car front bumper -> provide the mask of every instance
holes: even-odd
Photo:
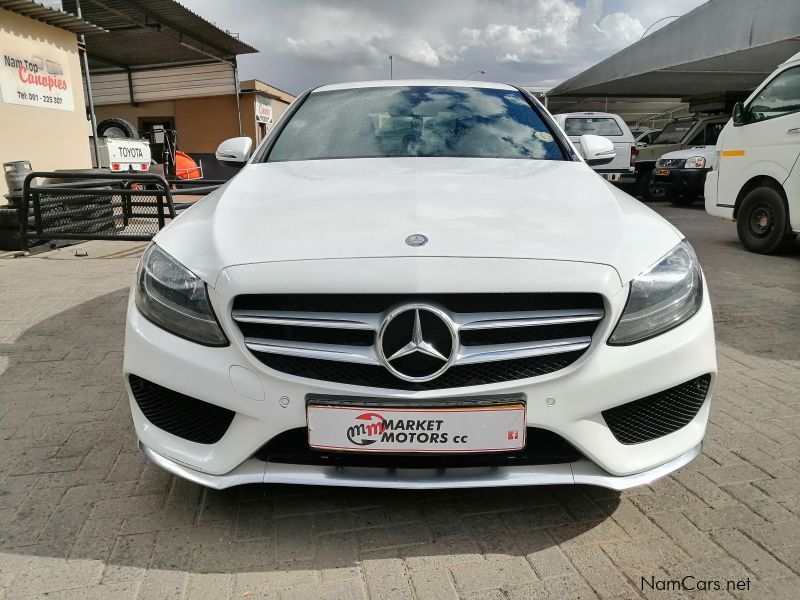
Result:
[[[587,351],[575,363],[547,375],[497,384],[415,392],[379,389],[312,380],[272,371],[247,351],[229,313],[234,294],[248,293],[241,282],[281,281],[278,271],[256,273],[242,268],[240,282],[222,282],[210,292],[217,315],[232,344],[221,348],[205,347],[171,334],[142,317],[131,298],[128,308],[123,371],[135,428],[143,451],[155,462],[175,474],[214,488],[251,482],[277,482],[382,487],[468,487],[565,483],[592,483],[618,489],[643,484],[685,464],[695,456],[704,435],[716,372],[716,358],[713,325],[707,290],[700,311],[679,327],[650,340],[628,346],[609,346],[606,342],[625,305],[628,291],[613,269],[601,265],[492,259],[490,271],[483,264],[475,266],[498,277],[475,285],[472,269],[455,268],[458,259],[425,259],[451,275],[440,285],[459,286],[461,273],[470,286],[485,285],[488,291],[497,290],[501,279],[514,286],[527,285],[533,290],[583,286],[591,279],[590,291],[600,291],[606,300],[606,313]],[[266,462],[255,457],[260,448],[281,433],[306,426],[306,396],[312,394],[382,397],[413,401],[452,398],[478,399],[489,394],[525,394],[528,426],[555,432],[579,451],[583,458],[570,463],[518,467],[450,468],[426,473],[419,469],[342,468]],[[707,374],[711,376],[705,402],[687,426],[644,443],[622,444],[615,438],[600,412],[651,395]],[[135,375],[182,394],[235,411],[235,417],[223,437],[216,443],[204,444],[192,442],[159,429],[145,418],[132,393],[128,375]],[[386,286],[398,286],[397,279],[386,278]],[[297,290],[297,281],[282,284]],[[303,268],[294,264],[292,273]]]
[[[140,441],[139,450],[157,466],[184,479],[215,489],[222,489],[245,484],[268,483],[302,485],[320,485],[346,487],[367,487],[405,489],[439,489],[574,484],[584,484],[620,490],[646,485],[686,465],[701,453],[702,443],[666,463],[642,472],[625,476],[614,476],[604,471],[587,459],[562,464],[513,467],[498,467],[438,469],[388,469],[365,467],[342,467],[311,465],[290,465],[262,461],[252,457],[230,472],[222,475],[214,475],[190,468],[155,452]]]
[[[661,168],[660,168],[656,167],[653,177],[653,182],[655,186],[662,188],[669,192],[677,194],[693,194],[698,196],[703,195],[705,179],[710,169]],[[669,175],[659,175],[659,171],[669,171]]]

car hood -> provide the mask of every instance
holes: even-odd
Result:
[[[212,285],[225,266],[276,261],[410,256],[527,258],[598,263],[615,267],[622,281],[630,280],[676,245],[682,236],[656,213],[606,182],[583,162],[526,160],[442,158],[376,158],[281,162],[248,165],[230,182],[186,211],[156,237],[156,243]],[[405,240],[411,234],[424,234],[430,241],[421,247],[410,247]]]
[[[665,154],[660,157],[662,159],[684,159],[695,156],[701,156],[707,159],[707,161],[714,158],[715,150],[715,146],[696,146],[690,148],[674,151]]]

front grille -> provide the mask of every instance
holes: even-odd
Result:
[[[368,365],[334,361],[319,360],[274,354],[262,353],[256,356],[266,365],[278,371],[311,379],[360,386],[413,391],[436,390],[499,383],[544,375],[565,368],[579,358],[583,352],[568,353],[523,359],[453,366],[437,378],[426,382],[411,382],[396,378],[393,374],[380,365]]]
[[[682,168],[684,167],[686,160],[684,159],[676,159],[659,159],[656,163],[656,167]]]
[[[219,441],[227,431],[235,415],[235,412],[179,393],[134,375],[129,375],[129,381],[134,398],[145,417],[155,426],[171,434],[193,442],[204,444],[213,444]]]
[[[548,430],[528,427],[526,433],[526,447],[522,450],[506,452],[457,454],[416,454],[333,452],[313,449],[308,446],[306,428],[291,429],[278,435],[259,450],[255,456],[262,460],[277,463],[347,467],[408,468],[449,468],[515,466],[570,463],[579,459],[583,456],[570,444],[560,436]]]
[[[235,298],[232,315],[250,352],[265,365],[280,372],[315,380],[379,388],[416,391],[454,388],[512,381],[544,375],[564,368],[576,361],[590,345],[592,337],[604,314],[602,296],[589,293],[488,293],[484,294],[289,294],[243,295]],[[394,319],[392,331],[386,326],[382,347],[378,348],[379,334],[389,316],[405,305],[421,305],[417,319],[430,335],[432,348],[451,352],[452,366],[437,375],[435,369],[445,363],[442,359],[416,355],[401,357],[392,366],[413,376],[411,382],[398,376],[385,366],[385,356],[390,356],[411,340],[414,327],[414,307]],[[436,319],[449,323],[450,329],[437,326]],[[433,378],[424,382],[427,370]],[[452,344],[451,335],[456,335],[456,345]]]
[[[622,444],[636,444],[656,439],[679,430],[693,420],[704,403],[710,383],[710,375],[706,374],[682,384],[644,398],[603,411],[602,414],[614,437]]]

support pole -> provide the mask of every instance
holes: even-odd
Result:
[[[97,137],[97,124],[91,84],[85,40],[85,35],[80,35],[80,44],[82,48],[81,55],[81,64],[82,64],[89,110],[92,135],[92,143],[95,167],[100,169],[100,161]],[[77,17],[81,19],[81,11],[80,0],[76,0],[76,9]]]
[[[234,62],[232,63],[234,76],[235,92],[237,113],[239,137],[243,136],[241,113],[240,104],[240,86],[238,72],[238,66],[234,59]]]

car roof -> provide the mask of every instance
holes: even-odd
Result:
[[[406,80],[381,80],[341,83],[325,85],[314,89],[312,93],[340,90],[383,87],[462,87],[505,90],[510,91],[519,91],[511,85],[505,84],[481,81],[467,80],[421,79],[408,79]]]

